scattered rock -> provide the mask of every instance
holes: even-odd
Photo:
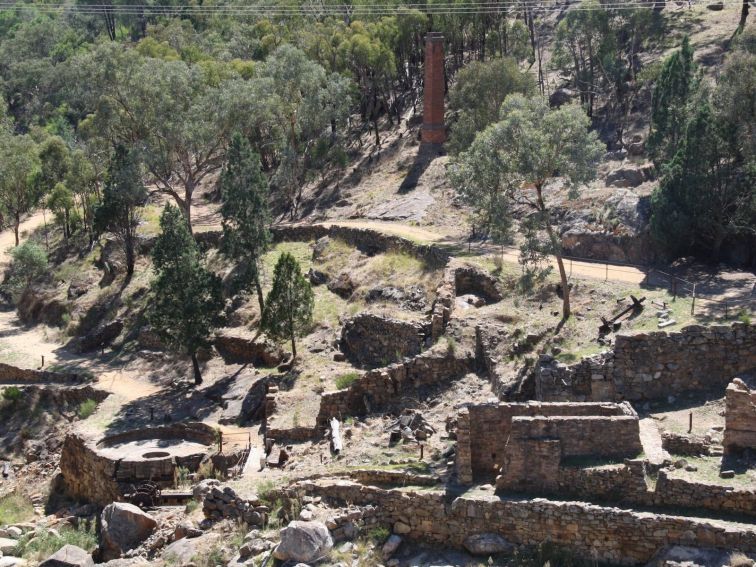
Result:
[[[731,479],[729,478],[734,478],[735,474],[735,470],[724,470],[722,471],[721,471],[719,476],[722,478]]]
[[[511,552],[515,547],[499,534],[491,533],[482,533],[468,536],[463,543],[464,547],[471,553],[475,555],[491,555],[499,553]]]
[[[10,555],[13,553],[18,542],[14,539],[6,538],[0,538],[0,555]]]
[[[20,539],[24,533],[22,529],[17,526],[11,526],[6,529],[7,537],[14,539]]]
[[[194,499],[200,502],[204,501],[205,497],[212,491],[213,487],[218,487],[221,483],[216,479],[204,479],[194,486],[192,490],[193,495]]]
[[[119,558],[125,552],[137,546],[153,532],[157,525],[155,519],[151,516],[132,504],[116,502],[106,506],[101,515],[101,539],[102,557],[106,560]]]
[[[273,553],[276,558],[282,560],[292,560],[302,562],[309,562],[317,560],[327,554],[333,548],[333,541],[327,528],[323,523],[315,521],[311,522],[293,521],[280,532],[281,540]]]
[[[390,558],[396,551],[402,542],[402,539],[399,535],[393,534],[387,539],[382,548],[382,553],[384,558]]]
[[[77,546],[68,544],[64,546],[46,560],[40,563],[39,567],[94,567],[94,562],[90,554],[83,549]]]
[[[307,277],[312,285],[322,285],[327,283],[329,279],[327,274],[314,268],[310,268],[307,274]]]

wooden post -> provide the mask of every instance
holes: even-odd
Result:
[[[689,434],[692,433],[693,421],[693,415],[692,411],[690,412],[689,413],[689,427],[688,432]]]
[[[608,263],[606,263],[605,266],[605,281],[608,281]]]
[[[729,318],[728,307],[728,302],[726,301],[724,302],[725,308],[725,319]]]
[[[691,308],[691,315],[694,315],[695,308],[696,290],[696,285],[694,282],[693,287],[693,294]]]
[[[423,460],[424,454],[424,444],[420,444],[420,460]]]
[[[219,453],[222,453],[223,451],[222,446],[223,448],[223,433],[220,429],[219,431]]]
[[[44,355],[41,355],[41,368],[44,368],[45,363],[45,359]]]
[[[673,280],[673,300],[676,300],[677,294],[677,280]]]

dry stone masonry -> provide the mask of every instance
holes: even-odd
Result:
[[[737,322],[730,326],[724,325],[705,327],[697,325],[688,326],[677,332],[659,332],[617,336],[614,350],[586,358],[573,365],[561,364],[548,355],[542,355],[536,370],[536,391],[539,399],[546,401],[607,401],[663,399],[683,392],[723,390],[733,377],[756,367],[756,326]]]
[[[349,361],[360,367],[374,368],[388,365],[408,356],[414,356],[420,353],[425,342],[425,332],[424,325],[416,322],[404,321],[371,313],[363,313],[355,316],[345,322],[342,329],[341,342],[341,350]]]
[[[513,488],[530,480],[552,487],[556,482],[562,458],[588,456],[621,458],[637,456],[642,450],[639,435],[638,416],[628,403],[494,403],[469,405],[458,413],[457,448],[457,476],[460,483],[469,484],[476,480],[492,480],[500,471],[502,475],[502,487]]]
[[[745,449],[756,449],[756,390],[750,389],[743,380],[737,378],[726,388],[726,395],[725,426],[723,444],[727,453],[739,452]]]

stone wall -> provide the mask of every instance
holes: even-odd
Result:
[[[408,356],[415,356],[420,353],[425,342],[425,326],[416,322],[405,321],[369,313],[361,313],[347,320],[342,327],[341,342],[341,350],[352,364],[361,367],[374,368],[388,365]]]
[[[392,470],[357,469],[349,472],[349,476],[354,479],[363,484],[405,486],[433,486],[441,483],[440,477],[432,475],[417,474],[405,471]]]
[[[513,422],[518,418],[541,416],[538,420],[523,422],[518,427],[521,437],[518,450],[527,451],[524,445],[529,445],[529,450],[536,450],[534,443],[525,441],[528,427],[546,427],[546,421],[553,417],[564,416],[549,434],[553,440],[560,441],[562,433],[575,437],[565,443],[566,455],[601,455],[608,451],[611,455],[632,456],[640,452],[637,415],[628,404],[596,403],[551,403],[530,402],[526,403],[496,403],[471,405],[462,409],[458,415],[457,446],[457,474],[459,483],[467,484],[476,479],[492,480],[504,462],[507,447],[513,432]],[[553,453],[561,459],[563,448],[559,445],[542,443],[538,451],[543,451],[542,458]],[[533,463],[547,461],[533,457]],[[594,437],[587,434],[590,429]]]
[[[120,499],[121,495],[120,489],[115,479],[118,465],[117,461],[106,458],[98,454],[94,441],[79,435],[72,434],[67,436],[64,443],[59,465],[67,494],[77,500],[88,501],[103,506]]]
[[[26,384],[77,384],[86,381],[85,377],[81,375],[73,373],[68,373],[44,371],[19,368],[8,364],[0,363],[0,385],[4,385],[13,384],[17,385]]]
[[[402,392],[415,391],[424,387],[433,387],[457,378],[475,370],[475,361],[473,353],[452,352],[442,343],[416,357],[399,362],[380,369],[371,370],[365,373],[347,389],[322,393],[319,413],[316,422],[319,427],[326,428],[331,417],[336,417],[364,415],[381,408],[385,408],[398,400]]]
[[[211,446],[217,443],[217,434],[215,428],[202,422],[191,422],[187,423],[176,423],[132,430],[107,436],[97,446],[111,446],[117,444],[147,439],[157,439],[170,440],[175,439],[195,442]]]
[[[726,452],[731,453],[746,449],[756,449],[756,390],[751,390],[742,379],[737,378],[726,388],[725,428],[723,442]]]
[[[694,391],[701,392],[723,390],[733,376],[756,367],[756,327],[739,322],[728,326],[722,325],[707,327],[695,325],[686,327],[678,332],[659,332],[617,336],[614,350],[590,357],[568,366],[543,354],[536,369],[536,392],[539,399],[546,401],[576,400],[581,401],[605,401],[663,399],[670,395]]]
[[[259,498],[243,499],[230,487],[213,486],[203,499],[203,511],[206,518],[213,520],[228,518],[245,523],[249,526],[265,526],[267,516],[270,510]]]
[[[436,268],[445,266],[450,258],[450,254],[438,246],[419,244],[404,238],[374,230],[347,226],[329,225],[292,225],[288,226],[275,226],[270,229],[275,241],[312,241],[326,236],[337,238],[358,249],[365,254],[370,255],[391,251],[407,253],[423,261],[430,267]]]
[[[711,454],[714,446],[706,437],[692,434],[681,434],[670,432],[664,432],[662,435],[662,448],[673,455],[696,456]]]
[[[490,493],[470,492],[450,502],[445,492],[425,489],[421,492],[404,489],[383,489],[347,481],[308,481],[295,485],[295,490],[322,497],[338,503],[373,504],[380,521],[393,527],[394,531],[412,540],[459,547],[469,535],[488,532],[498,533],[515,544],[536,545],[548,540],[556,545],[568,547],[585,559],[630,565],[647,562],[659,549],[667,545],[692,544],[703,547],[720,547],[747,552],[756,551],[756,527],[743,524],[722,524],[717,521],[633,511],[584,503],[538,499],[499,498]]]
[[[756,517],[756,486],[750,489],[729,487],[717,484],[694,482],[680,478],[670,477],[668,472],[660,469],[652,501],[653,505],[680,508],[703,508],[718,511],[748,515]]]

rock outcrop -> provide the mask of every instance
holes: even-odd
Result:
[[[39,567],[94,567],[94,562],[91,555],[81,548],[75,545],[67,544],[46,560],[40,563]]]
[[[312,562],[325,556],[333,548],[333,541],[327,527],[323,523],[315,521],[306,522],[300,521],[293,521],[281,531],[281,540],[274,552],[274,557],[283,561],[291,560],[301,562]]]
[[[150,515],[144,512],[138,507],[128,503],[114,502],[105,507],[101,515],[101,542],[102,556],[104,560],[116,559],[127,551],[136,547],[151,535],[157,526],[156,520]]]

